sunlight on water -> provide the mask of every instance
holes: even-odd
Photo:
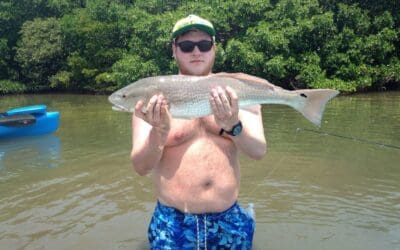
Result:
[[[318,129],[293,110],[283,106],[264,106],[263,112],[269,152],[262,161],[254,161],[241,157],[242,175],[240,202],[244,204],[253,203],[257,220],[254,249],[400,249],[400,150],[386,145],[400,146],[400,93],[379,93],[373,94],[339,97],[330,102],[325,113],[322,127]],[[60,111],[60,128],[55,134],[45,136],[0,140],[0,249],[147,249],[146,231],[154,205],[155,198],[150,180],[134,174],[129,161],[129,153],[131,145],[130,114],[113,111],[105,96],[59,95],[24,95],[1,97],[0,110],[32,104],[46,104],[51,111]]]

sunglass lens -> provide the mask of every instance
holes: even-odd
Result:
[[[204,40],[199,42],[198,41],[197,45],[200,51],[202,52],[206,52],[210,50],[213,44],[213,42],[212,41],[208,41]]]
[[[194,42],[190,41],[183,41],[178,44],[182,51],[186,53],[193,51],[196,44]]]

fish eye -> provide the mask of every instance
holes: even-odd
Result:
[[[126,95],[124,94],[123,93],[122,98],[126,98]]]

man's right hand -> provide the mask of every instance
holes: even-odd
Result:
[[[135,107],[135,115],[145,121],[153,127],[157,132],[162,139],[165,140],[169,132],[171,124],[171,116],[167,102],[166,98],[161,94],[159,95],[155,95],[151,97],[147,105],[142,101],[138,101]]]

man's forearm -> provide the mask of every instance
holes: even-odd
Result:
[[[142,145],[134,145],[131,154],[131,158],[133,166],[136,172],[140,175],[145,175],[149,173],[154,167],[158,165],[161,159],[164,148],[165,141],[156,130],[155,128],[152,128],[147,141]]]
[[[252,134],[250,134],[246,128],[243,128],[243,131],[237,136],[233,137],[231,136],[232,139],[238,149],[246,155],[253,159],[260,159],[266,154],[267,146],[266,142],[264,138],[265,137],[259,138],[257,137]]]

